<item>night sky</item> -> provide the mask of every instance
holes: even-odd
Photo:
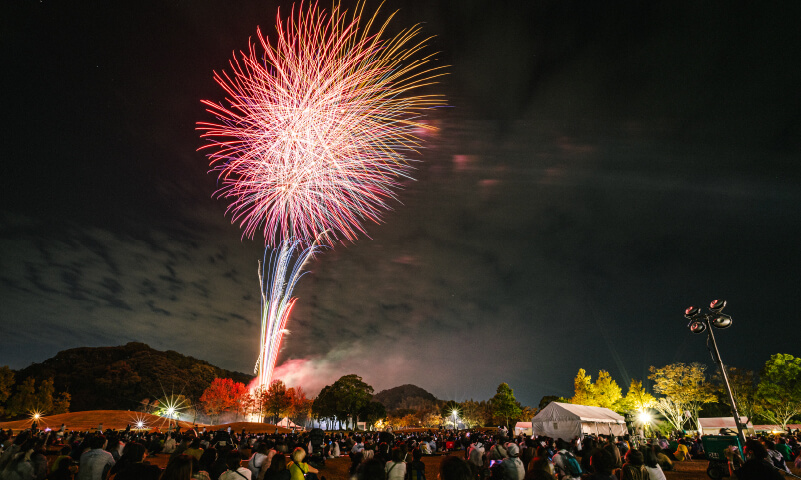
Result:
[[[576,370],[608,370],[625,390],[630,378],[645,379],[649,365],[699,361],[712,365],[703,337],[689,333],[683,309],[725,297],[735,324],[717,335],[724,361],[734,366],[758,370],[773,352],[801,355],[796,300],[801,279],[801,41],[800,2],[653,2],[558,0],[509,2],[387,0],[381,18],[398,8],[397,29],[421,23],[440,64],[451,65],[438,90],[447,96],[449,107],[435,110],[427,118],[441,129],[427,138],[414,174],[381,224],[367,225],[369,236],[320,254],[295,291],[298,299],[279,358],[277,376],[314,394],[344,374],[357,373],[378,391],[410,382],[444,399],[489,399],[500,382],[508,382],[522,403],[535,406],[543,395],[571,395]],[[20,368],[72,347],[120,345],[135,340],[203,359],[225,368],[250,372],[257,357],[260,324],[257,262],[263,256],[264,238],[246,239],[224,214],[226,203],[211,197],[216,188],[194,124],[211,120],[199,100],[224,98],[212,78],[260,27],[270,36],[279,3],[286,13],[291,2],[202,0],[69,2],[9,0],[2,3],[3,97],[3,200],[0,209],[0,364]]]

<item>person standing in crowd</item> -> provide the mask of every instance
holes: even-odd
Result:
[[[504,480],[523,480],[525,473],[525,468],[519,456],[519,449],[518,445],[510,441],[506,446],[506,450],[509,456],[503,460],[501,464],[503,472],[503,476]]]

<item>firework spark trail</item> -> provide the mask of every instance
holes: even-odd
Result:
[[[295,251],[300,249],[300,242],[296,240],[283,241],[279,248],[272,251],[268,268],[267,261],[259,264],[259,276],[262,294],[262,323],[260,343],[262,348],[254,370],[258,377],[256,385],[261,386],[269,385],[288,318],[297,298],[292,298],[292,293],[297,282],[303,274],[303,268],[306,263],[319,249],[316,243],[302,250],[296,260],[292,262]]]
[[[372,32],[376,17],[369,18],[364,29],[359,28],[364,6],[359,6],[350,18],[335,5],[330,15],[314,6],[294,8],[288,20],[277,19],[277,37],[272,44],[258,31],[258,40],[265,53],[261,56],[252,42],[248,51],[230,62],[231,72],[215,73],[215,80],[228,93],[227,104],[203,101],[218,122],[200,122],[213,170],[218,173],[221,184],[216,196],[231,200],[228,211],[244,230],[243,235],[251,237],[262,228],[267,243],[274,246],[293,237],[308,245],[323,231],[329,231],[332,238],[352,241],[364,230],[363,221],[380,222],[380,212],[387,209],[401,178],[408,178],[410,169],[406,156],[420,146],[413,130],[430,126],[418,122],[423,110],[444,104],[438,95],[406,96],[408,92],[429,84],[440,74],[438,68],[424,68],[432,55],[416,58],[426,42],[416,40],[420,27],[408,29],[388,40],[381,39],[389,20]]]

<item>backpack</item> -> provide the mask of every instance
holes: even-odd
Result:
[[[580,477],[582,474],[582,470],[580,465],[576,458],[572,453],[565,451],[563,454],[563,464],[567,473],[572,477]]]

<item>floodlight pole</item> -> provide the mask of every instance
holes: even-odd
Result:
[[[732,413],[734,418],[738,433],[738,436],[741,443],[741,448],[744,447],[746,440],[742,423],[741,422],[735,399],[730,384],[725,366],[722,361],[715,339],[712,326],[710,322],[710,315],[705,315],[704,322],[706,323],[708,334],[708,338],[711,339],[712,346],[712,350],[714,354],[714,359],[720,369],[730,401]]]

